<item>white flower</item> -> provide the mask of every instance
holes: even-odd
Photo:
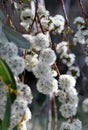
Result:
[[[61,57],[62,61],[62,63],[67,65],[68,67],[74,64],[75,60],[75,54],[71,53],[69,54],[60,55],[63,57]]]
[[[79,24],[77,23],[81,24],[79,23],[84,24],[85,22],[85,20],[83,19],[84,18],[79,16],[74,19],[74,24]]]
[[[43,77],[39,79],[37,83],[37,90],[42,93],[45,94],[49,94],[55,92],[57,92],[58,86],[57,80],[51,77]]]
[[[37,65],[33,67],[32,71],[37,78],[39,78],[43,76],[45,76],[45,78],[48,74],[48,77],[51,73],[51,67],[45,63],[41,62],[37,63],[39,64],[35,64]]]
[[[0,43],[1,44],[0,49],[0,55],[3,59],[8,60],[8,58],[10,58],[15,55],[17,55],[18,51],[18,49],[16,45],[12,42],[6,42],[4,43]]]
[[[63,103],[60,107],[60,111],[62,115],[64,118],[68,118],[76,115],[77,109],[77,108],[74,104],[68,103],[64,104]]]
[[[65,20],[63,16],[61,15],[55,15],[54,17],[50,17],[50,18],[52,21],[55,27],[55,31],[59,33],[61,33],[62,32],[64,28]]]
[[[72,124],[75,126],[75,130],[82,130],[82,122],[78,119],[74,119]]]
[[[40,17],[40,18],[49,16],[49,11],[45,9],[45,7],[41,5],[39,5],[38,9],[38,13]]]
[[[42,62],[47,64],[50,65],[54,64],[55,60],[56,60],[56,56],[54,51],[50,48],[45,48],[47,49],[42,50],[40,54],[40,59]]]
[[[86,20],[82,19],[84,18],[79,16],[75,18],[73,23],[76,24],[78,29],[82,29],[84,27],[85,21]]]
[[[17,88],[20,95],[18,96],[21,97],[26,101],[31,104],[32,102],[33,97],[32,94],[30,87],[28,85],[24,84],[22,82],[18,83],[17,84]]]
[[[62,74],[61,76],[60,74],[59,80],[59,84],[60,88],[65,89],[65,90],[71,87],[74,87],[76,83],[76,81],[72,76],[64,74]]]
[[[25,65],[24,59],[21,57],[17,56],[13,56],[13,58],[12,56],[10,60],[9,58],[7,62],[8,64],[12,70],[12,72],[16,75],[20,74],[24,71]]]
[[[32,117],[30,109],[29,110],[28,106],[25,112],[25,120],[26,122],[29,121]]]
[[[82,107],[84,112],[88,112],[88,98],[84,100],[82,104]]]
[[[86,56],[85,61],[85,62],[88,67],[88,56]]]
[[[75,79],[80,76],[80,70],[78,66],[70,66],[68,69],[67,74],[72,75]]]
[[[76,130],[74,125],[71,123],[67,122],[63,122],[61,125],[60,130]]]
[[[20,18],[23,23],[27,23],[29,26],[31,24],[33,19],[34,19],[34,11],[28,8],[26,8],[22,11],[21,12]]]
[[[33,67],[38,63],[38,55],[36,53],[35,55],[31,56],[33,55],[26,55],[25,63],[25,67],[28,71],[32,71]]]
[[[34,38],[34,46],[33,47],[37,50],[39,50],[47,48],[49,45],[49,40],[46,34],[45,36],[43,33],[41,33],[37,34]]]
[[[63,42],[58,43],[56,47],[56,49],[57,53],[63,55],[67,54],[68,47],[68,43],[65,41],[61,41]]]
[[[78,30],[75,35],[73,39],[73,43],[74,41],[76,45],[76,42],[83,44],[85,44],[85,38],[81,30]]]

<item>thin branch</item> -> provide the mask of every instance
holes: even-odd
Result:
[[[65,27],[68,27],[69,22],[68,17],[66,12],[64,0],[61,0],[61,3],[64,15],[65,19]]]
[[[53,93],[52,98],[52,107],[54,115],[54,130],[57,130],[57,108],[55,99],[55,95]]]
[[[88,18],[88,16],[84,8],[84,6],[81,0],[78,0],[80,6],[82,11],[82,15],[84,19]]]

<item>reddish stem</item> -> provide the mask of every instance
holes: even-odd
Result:
[[[55,99],[55,95],[53,93],[52,98],[52,107],[54,115],[54,130],[57,130],[57,108]]]
[[[84,8],[83,4],[81,0],[78,0],[82,11],[82,15],[84,19],[88,18],[88,16]]]
[[[61,3],[64,15],[65,19],[65,27],[68,27],[69,21],[68,22],[68,17],[66,12],[64,0],[61,0]]]

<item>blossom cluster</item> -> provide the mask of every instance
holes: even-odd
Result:
[[[8,130],[12,130],[16,125],[19,127],[17,128],[22,130],[23,128],[22,129],[20,128],[23,123],[25,124],[25,130],[26,130],[27,122],[28,124],[29,119],[31,119],[31,112],[28,106],[32,101],[32,95],[30,87],[28,85],[24,84],[20,81],[18,82],[17,78],[19,74],[20,74],[24,71],[25,63],[24,59],[18,55],[18,47],[14,44],[16,43],[10,42],[9,42],[7,38],[3,32],[2,29],[2,23],[0,26],[0,57],[5,60],[11,69],[13,73],[15,78],[16,78],[17,86],[17,92],[19,93],[15,100],[11,106],[11,112],[10,121],[10,125],[8,129]],[[6,86],[0,81],[0,100],[1,98],[0,102],[1,106],[0,104],[0,119],[3,120],[4,116],[5,109],[7,98],[7,94],[8,90]]]
[[[63,42],[58,43],[56,47],[56,51],[63,64],[65,64],[67,67],[68,68],[67,73],[68,74],[72,75],[75,79],[76,78],[80,76],[80,71],[79,67],[74,65],[76,61],[76,57],[75,54],[74,54],[70,52],[69,51],[69,43],[65,41],[61,41]]]
[[[61,104],[60,109],[59,109],[61,113],[64,118],[68,119],[68,121],[62,123],[60,129],[61,130],[65,130],[63,129],[70,130],[82,130],[82,124],[80,120],[78,119],[73,119],[74,115],[75,116],[77,112],[78,103],[79,99],[78,98],[78,94],[75,88],[76,80],[70,75],[62,74],[61,76],[60,74],[59,81],[59,89],[57,94],[59,102],[61,102]]]

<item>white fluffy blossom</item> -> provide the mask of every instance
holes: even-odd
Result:
[[[45,78],[48,74],[48,77],[51,73],[51,67],[45,63],[41,62],[37,63],[39,64],[35,64],[37,65],[33,67],[32,71],[37,78],[39,78],[43,76],[45,76]]]
[[[80,70],[78,66],[70,66],[68,69],[67,74],[72,75],[75,79],[80,76]]]
[[[74,19],[74,24],[76,24],[78,28],[79,29],[83,28],[85,23],[85,20],[83,19],[84,18],[79,16]]]
[[[49,16],[49,11],[45,9],[45,7],[41,5],[39,5],[38,9],[38,13],[40,17],[40,18]]]
[[[54,28],[56,32],[61,33],[62,32],[64,28],[65,20],[63,16],[61,15],[55,15],[54,17],[50,17],[50,18],[52,21],[54,25]]]
[[[76,115],[77,109],[77,108],[74,104],[68,103],[64,103],[66,104],[62,104],[60,107],[60,111],[62,115],[64,118],[68,118]]]
[[[25,63],[23,58],[18,56],[15,56],[11,57],[11,59],[8,59],[7,62],[10,67],[12,71],[15,75],[21,74],[24,70],[25,66]]]
[[[26,55],[25,62],[25,69],[29,70],[27,71],[32,71],[33,67],[38,63],[38,55],[36,53],[35,55],[31,56],[33,55]]]
[[[31,104],[33,98],[31,90],[29,86],[20,82],[21,83],[17,83],[17,88],[20,95],[18,96],[21,97],[26,101]]]
[[[63,122],[61,125],[60,130],[76,130],[74,125],[71,123],[67,122]]]
[[[37,90],[42,93],[45,94],[49,94],[55,92],[57,92],[58,87],[58,83],[56,79],[52,77],[43,77],[39,79],[37,83]]]
[[[30,8],[25,8],[22,12],[21,10],[20,20],[21,18],[21,23],[20,24],[24,27],[25,27],[26,30],[29,26],[30,25],[32,24],[32,20],[34,19],[34,15],[35,15],[33,10],[29,9]]]
[[[54,64],[55,60],[56,60],[56,56],[54,51],[50,48],[45,48],[47,49],[42,50],[40,54],[40,59],[42,62],[47,64],[50,65]]]
[[[62,74],[61,76],[60,74],[59,81],[59,85],[61,89],[65,89],[65,90],[71,87],[74,87],[76,83],[76,80],[70,75]]]
[[[0,43],[0,57],[6,60],[10,58],[15,55],[17,55],[18,51],[18,49],[16,45],[12,42],[6,42],[4,43]]]
[[[61,41],[63,42],[58,43],[56,47],[56,50],[58,54],[63,55],[67,54],[68,47],[68,43],[65,41]]]
[[[41,50],[47,48],[49,45],[49,40],[46,34],[45,36],[43,33],[40,33],[38,34],[34,37],[34,48],[37,50]]]
[[[75,54],[71,53],[69,54],[65,54],[61,57],[62,61],[62,63],[67,65],[68,67],[74,64],[75,60]]]
[[[82,122],[78,119],[74,119],[72,123],[75,127],[75,129],[73,130],[82,130]]]
[[[82,107],[84,112],[88,112],[88,98],[84,100],[82,104]]]

